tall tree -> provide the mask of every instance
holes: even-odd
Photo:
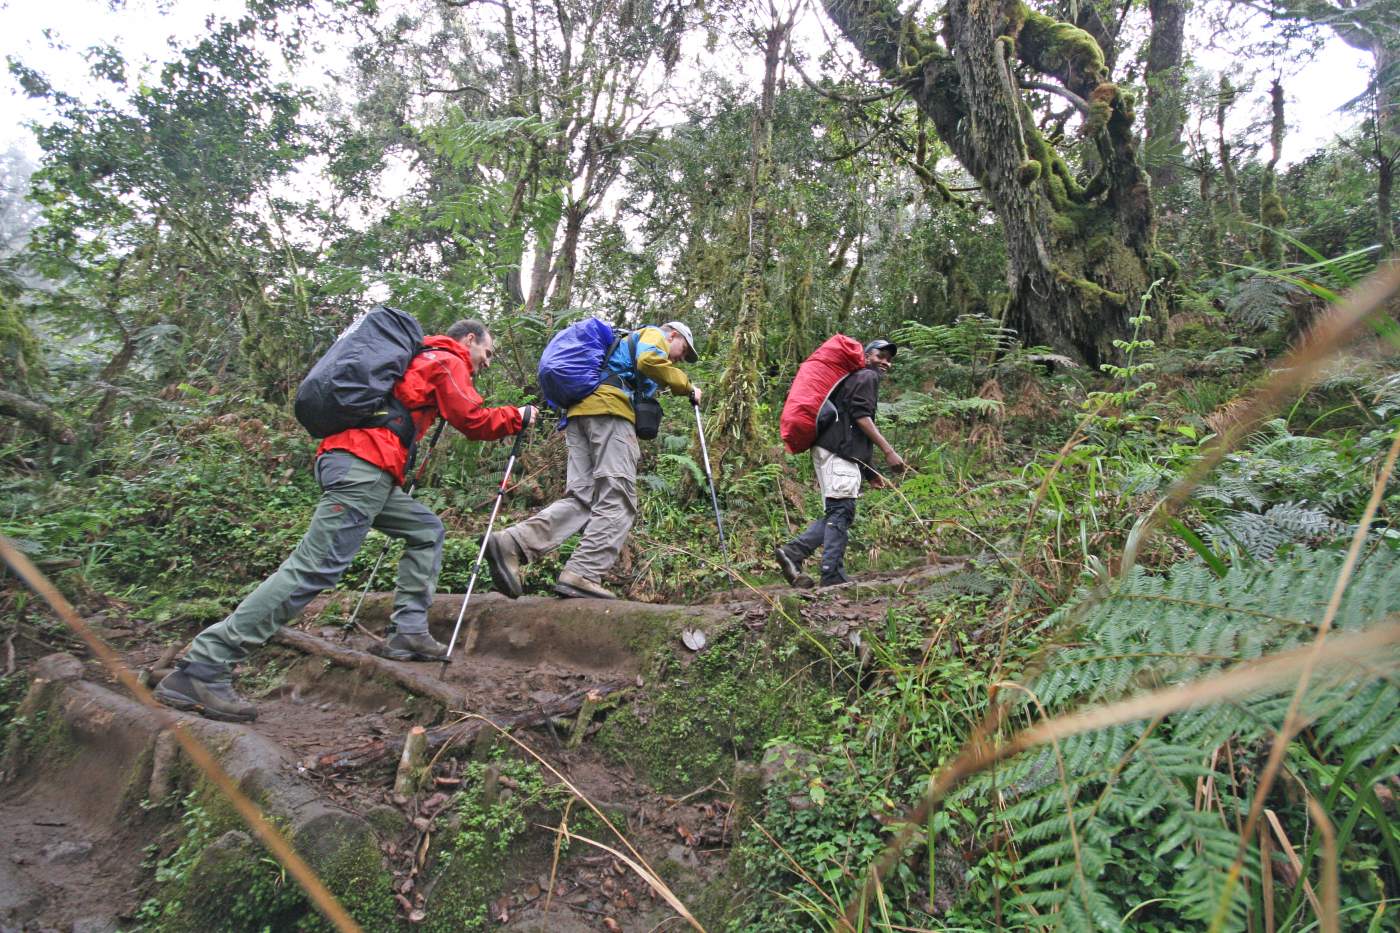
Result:
[[[274,188],[308,151],[300,115],[306,96],[275,78],[266,43],[293,42],[276,20],[288,7],[273,3],[254,16],[210,24],[210,31],[137,89],[128,89],[126,61],[111,47],[92,52],[92,75],[107,94],[84,102],[52,85],[44,76],[15,61],[10,66],[30,95],[47,99],[59,116],[36,131],[44,155],[31,192],[45,221],[32,235],[24,259],[57,286],[52,293],[34,295],[40,311],[50,311],[96,354],[109,354],[94,368],[97,399],[84,418],[95,437],[103,433],[123,392],[121,382],[138,359],[146,362],[143,373],[158,382],[187,374],[191,357],[213,370],[248,369],[257,387],[273,398],[283,395],[303,367],[297,320],[305,320],[306,299],[286,264],[291,248],[277,226],[286,204],[274,196]]]
[[[1144,74],[1147,86],[1147,103],[1145,115],[1145,143],[1149,151],[1148,168],[1155,191],[1170,188],[1177,183],[1182,160],[1182,137],[1186,119],[1184,61],[1184,41],[1187,6],[1185,0],[1148,0],[1152,23]]]
[[[951,0],[937,24],[911,22],[891,0],[823,0],[829,16],[885,79],[907,90],[966,170],[979,182],[1003,224],[1007,244],[1010,297],[1006,318],[1028,341],[1044,343],[1093,364],[1116,357],[1115,341],[1126,337],[1126,318],[1135,311],[1154,278],[1166,275],[1169,265],[1156,252],[1154,215],[1148,178],[1138,159],[1132,97],[1110,82],[1101,49],[1088,32],[1034,11],[1016,0]],[[1087,161],[1093,176],[1082,182],[1033,120],[1017,75],[1016,63],[1026,71],[1057,80],[1052,92],[1073,102],[1084,118],[1084,133],[1093,145]]]
[[[495,282],[497,307],[549,322],[574,298],[586,226],[612,191],[630,157],[655,139],[654,119],[684,34],[698,9],[681,0],[568,0],[547,4],[508,0],[445,0],[419,4],[356,53],[362,79],[372,90],[367,105],[358,108],[368,146],[407,154],[417,172],[418,188],[398,209],[420,250],[439,262],[438,273],[478,278],[486,271]]]
[[[792,19],[782,20],[774,8],[770,7],[771,23],[763,37],[764,73],[759,102],[753,116],[751,158],[748,176],[747,239],[737,308],[733,320],[733,343],[719,387],[722,392],[716,418],[716,450],[742,463],[753,462],[764,438],[758,423],[760,376],[765,356],[762,323],[768,300],[766,284],[771,250],[769,224],[772,211],[771,185],[774,108],[781,53],[792,25]]]
[[[1277,191],[1276,169],[1282,153],[1282,146],[1286,128],[1283,87],[1278,79],[1271,84],[1271,155],[1265,166],[1260,198],[1260,252],[1265,262],[1277,266],[1282,263],[1282,242],[1276,230],[1287,221],[1288,216],[1282,200]]]

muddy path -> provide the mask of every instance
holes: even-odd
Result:
[[[320,864],[333,877],[350,855],[376,870],[375,913],[382,928],[559,930],[680,929],[687,925],[623,859],[577,839],[555,854],[560,825],[612,848],[630,847],[685,899],[700,896],[723,875],[734,833],[734,792],[723,776],[696,787],[659,792],[615,741],[605,752],[593,740],[616,711],[645,705],[658,657],[676,679],[720,639],[752,636],[776,613],[787,613],[838,641],[882,618],[888,603],[959,569],[949,563],[820,593],[767,588],[692,606],[481,596],[463,619],[470,649],[448,664],[389,662],[367,653],[385,626],[392,596],[374,593],[354,626],[346,624],[347,594],[318,600],[295,627],[254,654],[239,672],[239,688],[257,701],[260,718],[248,725],[221,724],[182,714],[179,720],[207,741],[303,851],[321,849]],[[156,719],[122,691],[96,662],[60,655],[37,661],[27,714],[35,726],[5,752],[0,814],[0,930],[196,929],[201,920],[149,922],[163,889],[154,879],[184,854],[192,817],[214,807]],[[471,878],[460,877],[461,850],[475,808],[526,797],[506,766],[480,764],[500,754],[529,759],[502,735],[508,731],[540,757],[548,786],[566,781],[615,825],[616,835],[578,801],[525,811],[527,828]],[[168,670],[175,648],[138,624],[108,621],[126,662],[152,683]],[[256,866],[259,851],[231,824],[191,856],[188,875],[217,890],[220,859]],[[427,729],[428,755],[409,792],[395,789],[402,744],[415,725]],[[460,606],[459,597],[439,596],[429,616],[433,634],[446,642]]]

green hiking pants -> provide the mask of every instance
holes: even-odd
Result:
[[[281,566],[223,620],[197,635],[185,656],[196,676],[219,674],[273,637],[279,627],[297,615],[314,596],[334,585],[351,562],[371,527],[406,542],[399,565],[392,621],[397,631],[408,634],[428,632],[427,614],[440,569],[445,529],[436,515],[402,490],[389,473],[348,453],[334,450],[317,458],[316,477],[323,491],[303,540]]]

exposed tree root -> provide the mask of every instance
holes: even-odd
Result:
[[[387,678],[415,694],[432,699],[449,709],[461,709],[467,705],[466,696],[434,675],[441,673],[442,665],[432,663],[412,665],[383,659],[369,653],[338,645],[295,628],[283,627],[274,637],[275,641],[306,653],[326,658],[336,664],[372,675]]]
[[[481,719],[453,723],[426,730],[426,748],[429,753],[449,744],[473,742],[493,726],[506,731],[542,725],[557,718],[575,715],[590,701],[596,706],[601,699],[617,696],[629,690],[634,682],[629,680],[615,680],[581,688],[531,710],[492,717],[490,723]],[[322,772],[342,772],[360,769],[402,754],[405,740],[402,736],[371,740],[351,748],[321,754],[304,763],[309,768]]]

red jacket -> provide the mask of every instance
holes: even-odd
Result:
[[[472,367],[468,351],[463,345],[444,335],[425,337],[424,343],[429,349],[414,358],[403,378],[394,389],[394,395],[409,408],[413,415],[417,438],[421,438],[440,415],[467,437],[477,440],[493,440],[518,433],[523,425],[517,407],[486,408],[472,381]],[[391,473],[400,485],[404,482],[407,451],[396,435],[387,427],[349,429],[325,438],[316,451],[317,456],[331,450],[344,450]]]

